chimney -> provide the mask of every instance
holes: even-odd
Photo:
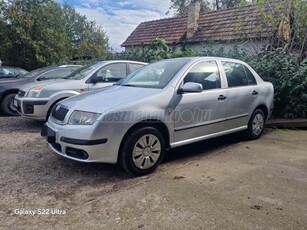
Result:
[[[199,16],[200,12],[200,3],[199,1],[195,1],[195,2],[190,4],[188,7],[188,18],[187,39],[191,39],[196,31],[198,27]]]

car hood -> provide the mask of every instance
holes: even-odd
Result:
[[[162,89],[144,88],[135,87],[119,86],[111,86],[85,93],[75,96],[68,98],[60,103],[71,110],[76,110],[92,112],[98,113],[102,113],[115,107],[122,105],[126,106],[139,103],[141,106],[145,106],[141,102],[149,98],[155,99],[153,98],[159,95],[163,91]]]
[[[15,86],[17,87],[26,83],[30,80],[28,79],[12,79],[10,80],[0,81],[0,86]]]
[[[52,80],[41,81],[37,82],[29,83],[21,87],[20,89],[26,92],[32,88],[36,86],[41,86],[45,88],[49,87],[60,88],[57,86],[64,84],[62,83],[67,82],[68,84],[73,82],[73,80],[61,79],[50,79]]]

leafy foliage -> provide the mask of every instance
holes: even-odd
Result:
[[[108,39],[106,35],[104,30],[93,22],[88,22],[86,17],[79,14],[74,8],[67,4],[64,4],[62,8],[66,30],[71,46],[70,44],[73,59],[78,59],[86,57],[97,58],[105,55],[107,51],[108,47]]]
[[[210,42],[208,43],[204,43],[200,46],[202,46],[202,53],[201,51],[202,56],[209,56],[224,57],[238,59],[242,60],[247,61],[252,57],[248,55],[248,53],[244,47],[244,44],[237,44],[227,50],[225,50],[223,46],[218,47],[220,48],[215,48],[214,43]]]
[[[104,55],[108,47],[108,40],[103,30],[93,22],[89,22],[86,18],[77,13],[74,9],[67,5],[62,6],[53,0],[13,0],[9,1],[0,1],[0,40],[1,44],[0,53],[0,57],[5,64],[19,66],[29,70],[48,65],[65,63],[75,58],[92,57],[96,57]]]
[[[288,44],[287,48],[289,52],[297,52],[299,60],[302,60],[307,57],[307,0],[284,0],[274,1],[254,0],[257,4],[257,8],[262,14],[263,19],[268,25],[272,24],[278,26],[278,30],[277,32],[271,41],[270,47],[273,49],[277,47],[282,47]],[[280,14],[284,14],[282,18],[274,16],[274,14]],[[267,9],[272,10],[269,13]]]
[[[297,54],[288,52],[289,47],[287,45],[270,51],[267,47],[260,52],[257,59],[252,60],[250,64],[263,79],[273,83],[275,90],[275,109],[274,114],[276,117],[293,118],[299,117],[303,118],[307,118],[307,57],[301,62],[297,62]]]
[[[199,54],[193,50],[191,49],[187,49],[184,51],[172,51],[170,47],[169,47],[164,39],[156,38],[152,43],[148,45],[144,45],[130,49],[117,55],[109,56],[109,58],[118,59],[124,59],[141,61],[146,62],[151,62],[160,60],[164,59],[180,57],[199,56]]]
[[[169,10],[175,10],[175,12],[177,16],[181,16],[187,14],[187,6],[192,3],[196,2],[200,2],[201,12],[205,12],[215,10],[228,8],[238,6],[242,3],[245,3],[249,1],[243,0],[171,0],[171,5]]]

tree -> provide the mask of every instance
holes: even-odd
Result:
[[[61,62],[65,60],[69,60],[70,54],[67,48],[69,44],[65,29],[61,8],[58,4],[51,0],[11,0],[6,6],[3,15],[6,25],[6,41],[4,45],[5,47],[5,58],[8,63],[23,67],[27,69],[33,69],[39,67]]]
[[[105,55],[108,48],[108,39],[103,29],[95,24],[95,22],[88,21],[85,16],[81,16],[75,9],[67,5],[62,6],[53,0],[0,0],[0,57],[6,64],[19,66],[29,70],[48,65],[66,63],[73,59],[77,59],[86,57],[91,58],[97,58]]]
[[[187,6],[192,3],[199,1],[197,0],[171,0],[171,5],[169,9],[170,10],[175,10],[176,16],[181,16],[186,15],[188,11]],[[210,7],[209,3],[205,0],[199,0],[200,4],[201,12],[211,11]],[[166,12],[169,13],[169,12],[170,11]]]
[[[77,13],[75,9],[69,5],[64,4],[62,8],[63,12],[66,30],[71,44],[72,55],[73,59],[78,59],[87,57],[90,58],[95,58],[100,57],[106,55],[108,48],[108,38],[105,32],[101,27],[97,26],[95,22],[91,21],[87,21],[87,18]]]
[[[7,31],[6,24],[4,18],[3,12],[5,8],[6,4],[5,4],[4,0],[0,0],[0,60],[3,61],[5,50],[6,38],[6,29]]]
[[[270,47],[274,49],[278,47],[288,46],[288,53],[295,52],[298,56],[298,60],[301,61],[307,57],[307,0],[285,0],[273,1],[255,0],[258,10],[262,13],[263,21],[271,25],[276,25],[272,28],[278,32],[272,37]],[[270,11],[266,10],[270,8]]]
[[[187,6],[192,3],[199,1],[200,3],[201,8],[201,12],[211,11],[213,10],[224,9],[237,6],[241,4],[246,2],[246,0],[171,0],[171,2],[170,11],[171,9],[175,10],[177,16],[182,16],[187,14]]]

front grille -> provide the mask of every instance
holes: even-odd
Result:
[[[25,92],[21,90],[19,90],[18,95],[20,97],[24,97],[25,96]]]
[[[54,119],[55,117],[55,119],[60,121],[64,121],[65,117],[69,110],[61,106],[59,108],[59,104],[58,106],[55,106],[54,109],[53,109],[51,114]]]

